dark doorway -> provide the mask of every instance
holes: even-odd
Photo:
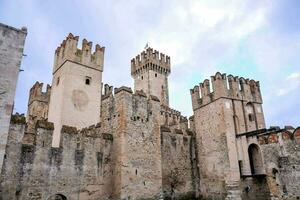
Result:
[[[251,170],[251,174],[253,175],[264,174],[263,164],[262,159],[261,152],[259,146],[256,144],[251,144],[248,149],[249,158]]]

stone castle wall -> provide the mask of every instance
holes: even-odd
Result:
[[[289,199],[296,199],[300,198],[300,193],[299,189],[300,181],[300,163],[299,159],[300,153],[300,126],[296,129],[284,129],[278,133],[274,133],[269,135],[261,136],[259,137],[260,145],[263,157],[264,165],[266,170],[268,186],[272,195],[278,198]]]
[[[62,129],[62,138],[60,147],[56,148],[51,146],[53,130],[53,124],[40,120],[37,124],[36,136],[34,145],[22,144],[22,138],[24,134],[25,124],[11,124],[10,133],[7,150],[6,160],[2,174],[2,178],[6,180],[2,184],[2,199],[43,199],[47,200],[50,196],[57,194],[61,194],[65,196],[69,199],[98,199],[100,195],[102,199],[111,199],[112,191],[113,161],[112,157],[113,135],[101,132],[101,128],[96,126],[78,131],[73,127],[64,126]]]
[[[162,148],[161,146],[162,158],[162,177],[163,191],[165,199],[179,199],[184,198],[189,199],[195,198],[197,187],[196,180],[197,182],[197,175],[196,170],[193,165],[195,156],[193,151],[194,147],[193,138],[191,132],[179,130],[180,129],[172,130],[165,127],[162,130],[161,138]]]
[[[160,105],[158,101],[150,99],[142,95],[135,93],[134,95],[130,88],[124,87],[114,89],[114,95],[111,93],[102,98],[102,123],[105,129],[114,131],[114,141],[116,145],[115,151],[117,152],[116,177],[115,193],[116,198],[126,199],[131,198],[135,199],[150,198],[157,198],[161,195],[162,187],[161,156],[160,147],[161,143],[160,132],[160,126],[158,118]]]
[[[9,125],[10,120],[13,109],[15,93],[19,71],[23,54],[24,45],[27,32],[26,28],[18,29],[0,23],[0,86],[0,171],[2,166],[4,156],[7,137],[8,137]]]
[[[97,45],[92,53],[92,43],[84,39],[81,50],[77,48],[79,38],[70,34],[55,51],[52,87],[48,85],[46,92],[41,91],[43,84],[38,82],[31,88],[29,97],[27,119],[22,115],[16,114],[11,119],[7,142],[2,147],[4,162],[1,173],[1,199],[48,200],[66,199],[71,200],[79,199],[84,200],[102,199],[123,200],[168,199],[218,199],[234,200],[299,199],[300,172],[299,153],[300,128],[294,129],[290,127],[283,129],[274,128],[266,129],[262,105],[262,99],[259,82],[224,74],[218,73],[191,89],[192,103],[194,114],[189,120],[178,111],[169,107],[167,78],[170,73],[170,57],[148,48],[131,61],[131,74],[135,81],[135,91],[128,87],[114,88],[106,84],[102,95],[102,80],[104,48]],[[14,61],[10,62],[8,55],[4,55],[4,61],[14,66],[14,73],[18,69],[26,32],[9,28],[0,24],[2,36],[19,36],[17,47],[18,53],[8,51],[12,56]],[[8,123],[1,124],[1,137],[8,136],[2,133],[8,126],[14,90],[15,85],[6,78],[0,77],[6,83],[12,83],[13,88],[2,83],[0,88],[9,90],[9,96],[0,97],[2,111],[7,113],[1,120]],[[8,39],[2,40],[0,36],[0,52],[6,51],[6,41],[16,44]],[[15,73],[8,76],[13,82],[16,78]]]

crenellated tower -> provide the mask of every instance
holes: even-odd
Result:
[[[131,60],[131,74],[134,79],[134,91],[140,90],[144,91],[148,97],[151,95],[158,97],[161,103],[162,104],[168,106],[169,104],[168,80],[168,76],[171,72],[170,67],[170,57],[153,49],[149,47],[139,55]]]
[[[211,76],[211,82],[207,79],[198,85],[191,89],[191,94],[194,117],[194,126],[196,134],[198,146],[198,153],[200,169],[202,194],[207,198],[213,195],[217,195],[224,199],[240,198],[239,184],[240,176],[251,176],[250,166],[248,152],[247,139],[245,136],[237,137],[243,133],[265,128],[264,114],[262,108],[262,99],[259,82],[257,81],[224,74],[217,72],[215,76]]]
[[[27,118],[26,116],[27,124],[28,126],[26,131],[30,133],[32,133],[35,131],[35,127],[36,123],[38,120],[47,119],[48,117],[49,104],[51,91],[51,86],[47,84],[47,87],[45,92],[42,91],[43,87],[43,83],[36,82],[32,87],[30,90],[29,98],[28,103]]]
[[[77,49],[79,37],[78,36],[74,36],[70,33],[56,50],[55,53],[53,72],[52,88],[50,100],[48,120],[54,123],[54,129],[53,146],[59,146],[60,130],[63,125],[74,126],[78,128],[82,128],[100,122],[101,91],[101,87],[104,55],[105,48],[97,44],[94,51],[92,49],[92,42],[89,42],[85,39],[83,39],[81,49]]]

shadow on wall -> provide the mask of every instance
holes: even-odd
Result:
[[[56,194],[51,196],[47,199],[50,200],[68,200],[67,197],[61,194]]]

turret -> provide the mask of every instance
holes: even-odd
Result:
[[[56,50],[55,53],[51,95],[49,107],[49,121],[54,123],[53,146],[59,146],[60,132],[62,125],[73,126],[79,129],[93,124],[97,124],[100,120],[102,87],[102,78],[104,54],[105,48],[97,44],[93,50],[93,43],[85,39],[82,40],[82,44],[80,49],[77,47],[79,38],[70,33]]]
[[[47,119],[48,117],[49,104],[51,91],[51,86],[47,84],[47,88],[45,92],[42,91],[43,85],[43,83],[36,82],[30,90],[29,98],[28,103],[27,117],[26,118],[28,126],[27,127],[27,132],[34,132],[35,125],[37,121],[38,120]]]
[[[30,90],[29,98],[28,103],[28,107],[34,101],[39,101],[49,103],[50,96],[51,92],[51,87],[48,83],[45,92],[42,91],[43,85],[43,83],[39,83],[38,80],[32,87]]]
[[[149,47],[144,51],[131,60],[131,74],[134,79],[134,89],[135,91],[139,90],[143,90],[148,96],[153,95],[159,98],[160,102],[164,105],[169,105],[168,82],[168,76],[171,72],[170,67],[170,57],[153,49]]]
[[[150,69],[167,75],[171,72],[170,67],[170,57],[162,53],[160,53],[156,50],[153,51],[153,49],[149,47],[149,48],[142,52],[142,53],[131,60],[131,74],[134,75],[138,73],[143,70],[148,70]]]

